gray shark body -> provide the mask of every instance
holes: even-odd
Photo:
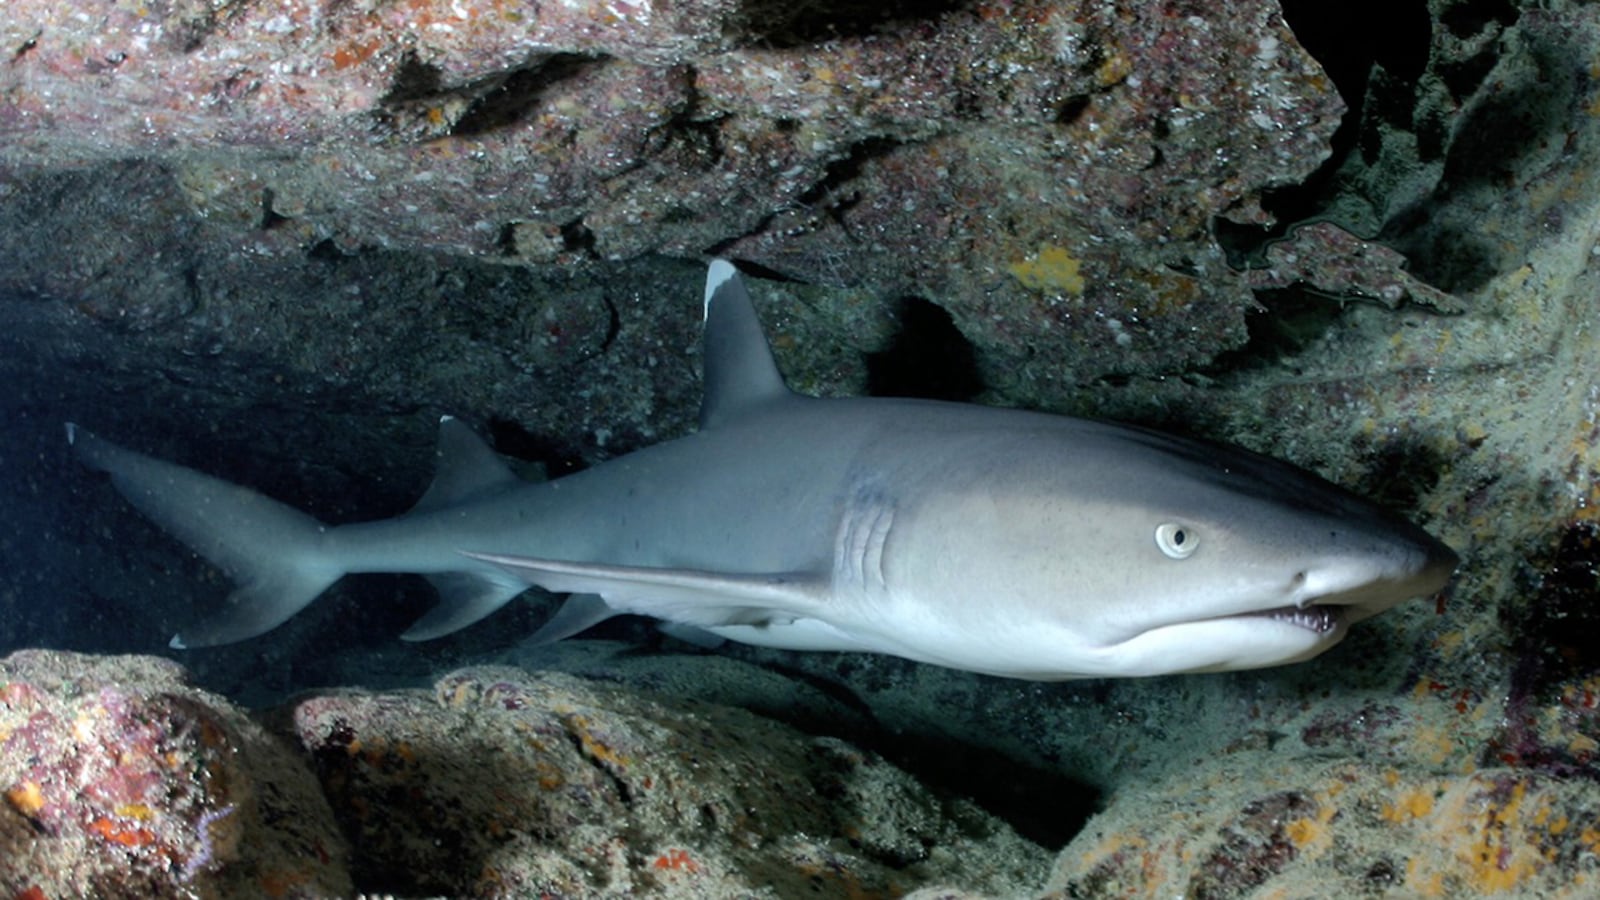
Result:
[[[106,472],[133,504],[236,579],[239,585],[220,613],[173,638],[176,647],[229,643],[259,634],[286,620],[346,572],[414,572],[429,576],[442,601],[403,637],[429,639],[477,622],[532,585],[574,595],[536,637],[557,640],[616,613],[640,613],[733,640],[784,648],[879,652],[984,673],[1042,680],[1252,668],[1308,659],[1339,641],[1351,623],[1446,585],[1458,559],[1426,532],[1305,471],[1243,450],[1108,423],[970,405],[898,399],[818,399],[791,394],[779,376],[744,288],[731,265],[713,263],[706,285],[706,394],[699,431],[548,483],[521,482],[459,421],[441,422],[439,475],[414,510],[390,520],[331,527],[246,489],[115,446],[68,425],[69,437],[83,461]]]

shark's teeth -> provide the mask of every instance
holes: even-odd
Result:
[[[1325,605],[1314,605],[1303,609],[1290,607],[1268,611],[1264,614],[1276,621],[1301,627],[1319,634],[1329,633],[1337,627],[1339,620],[1339,614],[1337,608]]]

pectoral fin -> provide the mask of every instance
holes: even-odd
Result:
[[[464,552],[469,557],[494,564],[533,584],[554,592],[598,595],[613,612],[646,615],[705,628],[733,624],[754,625],[817,616],[827,605],[827,584],[823,578],[807,573],[735,574],[687,569],[625,566],[552,560],[521,556]]]

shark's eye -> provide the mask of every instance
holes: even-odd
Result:
[[[1155,540],[1158,547],[1166,556],[1175,559],[1185,559],[1194,553],[1199,543],[1197,534],[1193,528],[1176,523],[1164,523],[1156,527]]]

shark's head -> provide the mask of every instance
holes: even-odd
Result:
[[[1237,449],[1131,429],[1118,435],[1145,485],[1115,524],[1123,541],[1143,541],[1153,548],[1141,580],[1151,588],[1146,600],[1114,623],[1102,650],[1106,661],[1131,673],[1247,669],[1298,661],[1320,654],[1343,638],[1349,626],[1410,598],[1431,595],[1445,587],[1459,562],[1457,554],[1415,525],[1296,466]]]
[[[1010,469],[1016,494],[996,494],[994,478],[979,478],[983,491],[966,491],[957,483],[940,499],[902,518],[908,546],[941,528],[962,537],[917,550],[918,563],[946,583],[973,583],[974,569],[985,569],[982,579],[1029,611],[1027,625],[1007,634],[980,619],[984,602],[971,597],[959,603],[974,614],[963,627],[993,636],[985,672],[1038,679],[1148,675],[1258,668],[1303,660],[1325,651],[1343,638],[1349,625],[1410,598],[1431,595],[1446,586],[1459,560],[1453,551],[1414,525],[1298,467],[1234,448],[1120,426],[1075,422],[1061,441],[1048,432],[1018,438],[1014,455],[995,462]],[[1050,450],[1053,443],[1071,447],[1077,458],[1066,459]],[[958,529],[953,523],[986,518],[985,527]]]

